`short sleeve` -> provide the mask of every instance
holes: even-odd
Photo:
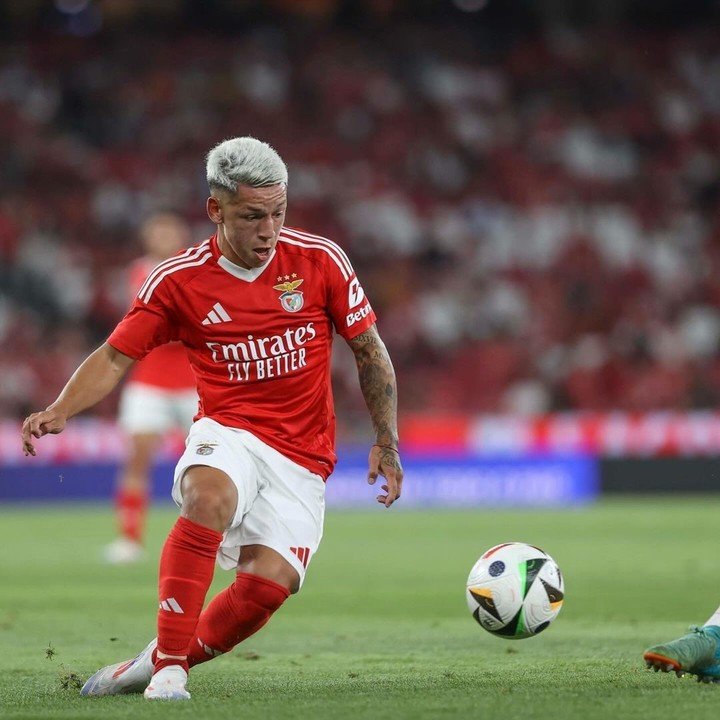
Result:
[[[354,271],[343,252],[343,262],[328,261],[329,297],[329,312],[336,331],[347,340],[351,340],[372,326],[377,319],[370,303]]]
[[[148,303],[136,297],[129,311],[112,332],[107,341],[110,345],[122,353],[134,359],[139,360],[145,357],[154,348],[172,341],[178,340],[176,325],[172,320],[169,307],[163,300],[160,292],[155,292]]]

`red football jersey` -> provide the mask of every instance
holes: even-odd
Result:
[[[165,390],[186,391],[195,388],[196,382],[184,347],[179,343],[175,342],[158,347],[150,352],[147,356],[133,367],[128,377],[128,381],[138,382]],[[150,258],[143,257],[131,265],[129,275],[129,297],[134,297],[156,265]]]
[[[327,479],[335,464],[335,419],[330,378],[330,365],[333,328],[348,341],[369,328],[377,319],[344,251],[330,240],[289,228],[283,228],[271,259],[260,268],[246,269],[233,264],[219,252],[216,235],[160,264],[148,277],[129,311],[107,341],[122,353],[139,360],[158,345],[177,340],[183,343],[196,376],[201,409],[195,419],[209,417],[225,426],[246,429],[292,460]]]

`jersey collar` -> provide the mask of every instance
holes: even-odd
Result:
[[[216,233],[212,239],[211,244],[219,266],[224,270],[235,277],[246,282],[252,282],[259,278],[272,262],[277,252],[277,246],[273,250],[267,262],[263,265],[257,268],[248,269],[237,265],[232,262],[222,254],[219,248]]]

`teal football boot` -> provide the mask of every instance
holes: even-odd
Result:
[[[720,626],[706,626],[701,628],[693,626],[690,633],[675,640],[648,648],[643,655],[647,667],[656,671],[669,672],[674,671],[679,678],[685,673],[695,675],[698,681],[707,683],[711,682],[720,683]]]

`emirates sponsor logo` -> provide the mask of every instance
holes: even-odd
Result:
[[[266,380],[291,373],[306,366],[307,362],[305,345],[317,335],[313,321],[301,327],[289,328],[281,334],[262,337],[248,335],[246,339],[235,343],[205,342],[210,351],[213,362],[226,364],[229,380],[240,382],[254,380]]]

